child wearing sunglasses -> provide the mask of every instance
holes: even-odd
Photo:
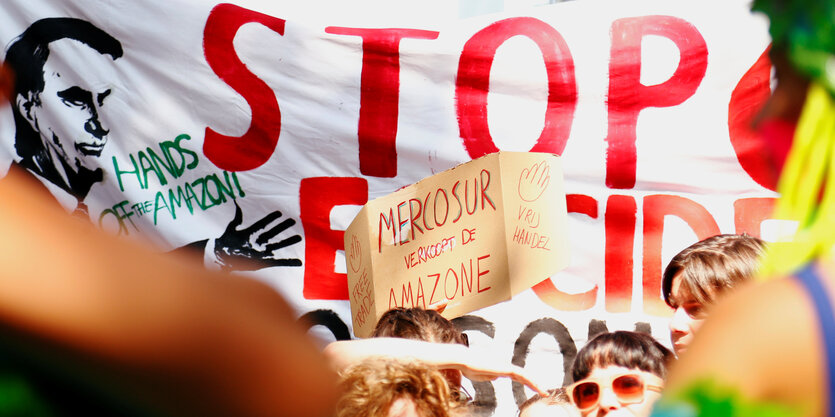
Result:
[[[573,364],[572,373],[575,382],[566,389],[572,403],[579,409],[583,417],[618,416],[630,416],[645,417],[650,415],[653,405],[659,398],[667,372],[667,366],[674,357],[673,353],[648,334],[625,331],[617,331],[610,333],[603,333],[590,340],[578,353]]]

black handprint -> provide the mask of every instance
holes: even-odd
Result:
[[[281,266],[302,266],[302,261],[297,258],[275,258],[274,251],[301,242],[302,238],[297,234],[276,242],[270,242],[275,236],[291,227],[297,222],[293,219],[286,219],[266,230],[268,226],[282,216],[281,211],[275,211],[268,214],[248,227],[238,230],[242,223],[242,211],[236,202],[236,212],[223,234],[215,240],[215,254],[224,269],[243,270],[256,270],[264,267]]]

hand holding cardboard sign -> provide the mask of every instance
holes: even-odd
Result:
[[[523,169],[520,175],[518,188],[519,196],[523,201],[531,202],[537,200],[542,194],[550,183],[550,166],[544,160],[534,164],[531,167]]]

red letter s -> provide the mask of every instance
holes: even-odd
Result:
[[[245,134],[240,137],[225,136],[207,127],[205,133],[205,137],[203,150],[206,157],[221,169],[229,171],[244,171],[256,168],[264,163],[270,158],[276,147],[281,127],[279,107],[274,93],[270,87],[251,72],[235,53],[233,41],[238,29],[245,24],[253,22],[261,23],[279,34],[283,35],[285,21],[231,4],[218,4],[209,14],[204,31],[204,52],[207,62],[216,75],[246,99],[251,109],[252,115],[251,125]]]

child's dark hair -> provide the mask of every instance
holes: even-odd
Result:
[[[617,331],[609,333],[602,333],[592,339],[577,353],[572,368],[572,375],[574,382],[587,378],[594,369],[613,365],[632,369],[636,369],[654,374],[664,379],[667,374],[667,366],[674,357],[673,353],[650,335],[643,333],[627,331]]]

